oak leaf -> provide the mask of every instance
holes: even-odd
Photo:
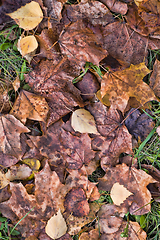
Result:
[[[97,134],[97,131],[94,118],[90,113],[90,112],[84,109],[79,109],[75,111],[74,111],[71,118],[71,124],[72,128],[76,131],[79,131],[81,133],[92,133]]]
[[[117,183],[124,186],[132,195],[129,196],[121,205],[122,207],[126,207],[132,215],[142,215],[148,213],[151,209],[151,205],[149,204],[151,200],[151,194],[147,188],[147,184],[157,182],[151,176],[142,170],[139,169],[139,170],[134,167],[129,167],[125,164],[123,163],[122,165],[118,165],[115,167],[113,167],[106,169],[106,173],[104,177],[100,179],[99,180],[99,189],[101,190],[110,191],[114,184]]]
[[[19,95],[15,102],[11,111],[10,110],[10,114],[14,115],[16,117],[24,123],[25,123],[27,118],[30,119],[39,121],[43,121],[45,122],[47,118],[47,116],[49,109],[48,105],[45,99],[41,96],[22,90]]]
[[[152,72],[145,66],[144,62],[137,65],[132,65],[128,68],[124,70],[113,73],[106,73],[103,78],[101,84],[101,92],[102,100],[105,96],[107,100],[104,101],[108,102],[109,101],[111,106],[116,109],[118,109],[122,112],[124,112],[125,108],[126,108],[129,97],[135,97],[140,103],[142,105],[149,101],[153,100],[157,100],[152,90],[146,83],[142,81],[145,76],[149,73]]]
[[[67,226],[62,214],[60,210],[61,209],[59,209],[56,215],[55,215],[49,219],[45,228],[45,230],[48,236],[49,236],[53,239],[55,239],[59,238],[65,234],[67,230]]]
[[[7,14],[8,15],[13,19],[15,20],[15,21],[19,26],[19,27],[24,29],[25,30],[31,30],[35,28],[42,20],[43,18],[43,14],[41,9],[38,3],[34,1],[31,1],[31,2],[22,7],[18,9],[14,12]]]
[[[22,151],[20,140],[20,134],[23,133],[27,133],[31,131],[26,127],[17,119],[12,115],[8,114],[3,116],[1,116],[0,119],[0,141],[1,143],[0,148],[0,152],[4,154],[11,155],[19,159],[21,159]]]

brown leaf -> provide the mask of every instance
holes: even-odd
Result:
[[[82,100],[80,96],[80,92],[72,83],[73,78],[76,76],[68,61],[64,58],[55,64],[54,65],[52,61],[42,61],[38,67],[36,67],[34,71],[26,76],[26,80],[32,88],[34,91],[39,93],[47,99],[48,104],[50,108],[50,116],[48,124],[49,125],[58,120],[69,112],[72,107],[79,105],[83,108],[83,105]]]
[[[120,236],[122,232],[123,232],[127,225],[127,223],[123,218],[125,211],[125,209],[123,209],[114,205],[108,204],[102,206],[98,214],[99,218],[100,233],[101,232],[102,233],[101,238],[103,240],[111,240],[116,239],[123,240],[124,238]],[[128,233],[127,231],[128,236],[127,239],[130,240],[134,239],[137,240],[145,240],[146,238],[146,233],[141,229],[140,225],[136,222],[131,222],[131,220],[128,224]]]
[[[109,109],[100,102],[96,102],[98,103],[94,103],[93,107],[89,106],[88,108],[91,113],[94,117],[96,121],[97,128],[101,135],[96,137],[92,140],[92,148],[97,151],[101,150],[102,151],[98,154],[101,159],[101,166],[105,171],[106,165],[110,165],[114,166],[117,162],[120,154],[124,152],[127,153],[132,153],[132,143],[131,136],[128,131],[125,125],[124,125],[122,116],[118,111],[111,108]]]
[[[150,84],[149,85],[155,94],[156,96],[160,98],[160,86],[159,88],[160,82],[160,72],[159,74],[160,70],[160,60],[159,62],[156,58],[156,60],[153,67],[153,71],[149,80],[150,82]]]
[[[156,100],[156,98],[153,91],[152,90],[146,83],[142,81],[145,76],[149,73],[152,72],[145,66],[144,62],[137,65],[132,65],[128,68],[124,70],[113,73],[106,73],[103,78],[101,84],[101,94],[102,98],[106,96],[107,100],[107,102],[109,101],[112,107],[116,109],[118,109],[122,112],[124,112],[125,107],[126,108],[129,97],[134,97],[139,101],[141,105],[143,105],[147,102],[152,100]]]
[[[21,158],[22,152],[20,140],[20,134],[23,133],[31,131],[26,127],[18,120],[13,116],[8,114],[3,116],[1,116],[0,119],[0,136],[1,134],[0,140],[1,144],[0,147],[0,151],[5,154],[14,156],[15,157],[19,159]]]
[[[84,232],[80,235],[79,240],[96,240],[100,239],[99,236],[99,230],[98,229],[94,229],[88,232]]]
[[[10,114],[14,115],[16,117],[24,123],[25,123],[27,118],[30,119],[40,121],[46,121],[49,108],[47,103],[43,97],[26,91],[22,90],[19,95],[15,102],[13,107],[11,111],[10,110]]]
[[[74,216],[81,217],[85,216],[89,214],[89,205],[86,198],[84,190],[81,188],[72,188],[72,190],[66,195],[64,204],[66,211],[72,213],[73,215]]]
[[[136,168],[132,167],[130,168],[123,163],[122,165],[118,165],[115,167],[110,168],[106,169],[106,173],[104,177],[100,179],[99,180],[99,189],[107,191],[110,191],[114,183],[119,183],[119,184],[124,186],[129,192],[133,194],[128,197],[120,206],[125,207],[129,208],[129,212],[134,215],[142,215],[148,213],[151,209],[151,205],[149,204],[151,200],[151,194],[147,188],[147,184],[156,182],[152,177],[142,170],[137,170]]]
[[[6,168],[16,164],[16,163],[20,160],[15,157],[10,155],[5,154],[1,152],[0,155],[0,162],[1,168],[2,166]]]
[[[61,121],[52,125],[48,128],[46,136],[36,137],[31,137],[32,140],[35,144],[39,150],[42,155],[48,157],[46,158],[54,159],[55,163],[55,166],[61,165],[65,164],[66,167],[70,169],[75,169],[75,170],[80,168],[84,165],[83,164],[87,165],[94,157],[94,152],[91,148],[91,140],[88,135],[89,134],[82,134],[80,137],[74,136],[68,132],[65,131],[62,127],[62,123]]]
[[[64,186],[60,182],[58,177],[56,173],[51,171],[47,162],[44,169],[35,175],[35,195],[29,195],[26,190],[24,186],[20,183],[10,183],[10,189],[12,193],[11,198],[7,201],[0,204],[0,209],[4,216],[8,217],[13,221],[17,220],[17,216],[19,220],[23,217],[32,209],[31,213],[30,213],[25,217],[25,221],[21,221],[18,226],[18,228],[22,233],[23,237],[34,235],[36,237],[40,234],[41,229],[45,227],[45,221],[49,219],[50,217],[58,211],[59,207],[63,208],[63,204],[62,201],[63,197],[60,193],[61,189]]]
[[[125,15],[127,12],[128,8],[126,3],[120,1],[112,0],[101,0],[101,2],[102,2],[113,12],[118,13],[122,15]]]
[[[87,62],[91,62],[96,65],[99,65],[99,63],[103,58],[107,56],[107,51],[102,48],[96,37],[96,36],[91,29],[89,29],[83,21],[78,21],[68,26],[65,32],[63,31],[60,36],[58,42],[59,42],[62,53],[68,56],[69,61],[74,65],[79,65],[81,68]]]

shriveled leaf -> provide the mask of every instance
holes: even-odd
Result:
[[[13,107],[11,111],[10,110],[10,114],[12,114],[24,123],[25,123],[27,118],[30,119],[40,121],[45,121],[47,118],[47,116],[49,108],[45,98],[35,94],[22,90],[15,102]]]
[[[20,37],[18,41],[18,49],[22,55],[23,56],[27,55],[27,54],[31,53],[35,50],[37,49],[38,45],[38,43],[35,37],[33,35],[31,36],[27,36],[22,38]]]
[[[22,165],[18,165],[12,166],[10,168],[5,175],[6,177],[9,181],[20,180],[24,180],[29,177],[32,173],[32,171],[27,165],[23,164]]]
[[[0,146],[0,150],[2,153],[11,155],[16,157],[19,159],[20,159],[22,154],[22,150],[20,140],[20,134],[30,132],[30,130],[26,127],[17,119],[12,115],[8,114],[4,116],[2,115],[0,118],[0,140],[1,144]]]
[[[152,74],[150,78],[150,83],[149,85],[155,94],[156,96],[160,98],[160,60],[159,62],[156,58],[155,64],[154,62],[153,70]]]
[[[48,236],[52,238],[52,239],[56,239],[59,238],[65,234],[67,230],[67,226],[62,214],[60,210],[60,208],[57,213],[58,214],[56,214],[48,220],[47,224],[45,228],[45,230]]]
[[[116,109],[118,109],[122,112],[124,112],[125,107],[126,108],[129,97],[135,97],[142,105],[149,101],[153,100],[157,100],[154,93],[150,87],[144,82],[142,81],[145,76],[149,73],[152,72],[145,66],[144,62],[137,65],[132,65],[128,68],[124,70],[116,72],[112,74],[110,73],[106,73],[103,78],[101,84],[101,92],[102,100],[105,96],[107,97],[107,101],[109,101],[111,106]]]
[[[92,230],[88,232],[84,232],[80,235],[79,240],[96,240],[100,239],[100,237],[99,230],[97,229],[92,229]]]
[[[71,125],[75,131],[78,131],[82,133],[94,133],[94,134],[98,133],[96,127],[94,118],[90,113],[90,112],[84,109],[79,109],[75,111],[74,111],[72,115],[71,121]]]
[[[18,76],[16,78],[12,83],[13,87],[15,91],[15,92],[19,89],[20,85],[20,80]]]
[[[24,29],[25,30],[31,30],[33,29],[42,21],[43,17],[43,13],[38,3],[34,1],[33,1],[23,6],[15,11],[15,12],[7,14],[8,15],[13,19],[15,20],[15,21],[19,26],[19,27]]]
[[[132,193],[125,188],[124,186],[119,184],[120,183],[117,183],[113,184],[113,185],[111,189],[110,195],[113,201],[113,203],[119,206],[131,195],[134,193]]]

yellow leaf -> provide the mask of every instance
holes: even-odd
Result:
[[[119,205],[121,204],[131,195],[133,195],[133,193],[132,193],[125,188],[124,186],[119,184],[120,183],[115,183],[112,187],[110,194],[111,197],[115,205],[121,206]]]
[[[49,219],[45,228],[45,231],[48,236],[53,239],[55,239],[59,238],[65,234],[67,230],[67,226],[65,221],[61,213],[60,208],[57,213],[57,215],[55,215]]]
[[[18,45],[17,47],[20,52],[22,55],[23,56],[27,55],[27,54],[32,52],[37,49],[38,45],[38,43],[35,37],[32,35],[33,36],[29,36],[22,38],[20,37],[18,41]]]
[[[84,109],[79,109],[74,112],[73,113],[71,119],[71,124],[72,128],[76,131],[79,131],[81,133],[92,133],[96,134],[98,133],[96,127],[94,118],[90,113],[90,112]]]
[[[43,13],[38,3],[34,1],[33,1],[23,6],[15,11],[15,12],[7,14],[8,15],[13,19],[14,19],[17,24],[22,28],[25,30],[31,30],[33,29],[42,21],[43,17]]]
[[[10,182],[6,177],[5,174],[3,174],[0,170],[0,189],[1,189],[7,186]]]

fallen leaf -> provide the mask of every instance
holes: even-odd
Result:
[[[131,134],[135,137],[137,141],[140,140],[143,142],[146,138],[150,132],[151,132],[155,125],[155,123],[153,119],[146,114],[147,113],[151,115],[151,111],[150,111],[146,109],[146,113],[141,113],[140,111],[133,108],[132,107],[128,113],[127,113],[126,117],[125,124],[127,128],[130,133]]]
[[[43,14],[41,9],[38,3],[34,1],[31,1],[31,2],[22,7],[18,9],[14,12],[7,14],[8,15],[13,19],[14,19],[17,24],[18,24],[20,28],[22,28],[27,31],[27,30],[31,30],[35,28],[42,20],[43,18]]]
[[[98,231],[98,229],[94,229],[88,232],[84,232],[80,235],[79,240],[96,240],[100,239],[99,229]]]
[[[22,57],[23,57],[28,54],[31,53],[37,49],[38,45],[38,43],[36,39],[32,34],[31,36],[27,36],[22,38],[21,36],[19,39],[17,45],[18,50],[19,50],[22,55]]]
[[[99,178],[99,183],[98,187],[100,191],[101,190],[110,191],[113,185],[113,184],[118,183],[128,190],[128,191],[133,194],[129,196],[121,205],[121,207],[125,207],[131,214],[136,215],[142,215],[148,213],[151,209],[151,204],[147,204],[151,202],[151,194],[147,188],[147,184],[157,182],[151,176],[142,170],[140,168],[139,170],[134,167],[129,167],[125,164],[123,163],[122,165],[118,165],[115,167],[113,167],[106,169],[106,173],[104,177],[100,179]]]
[[[156,58],[156,60],[153,67],[153,71],[149,80],[150,82],[150,84],[149,85],[155,94],[156,96],[160,98],[160,86],[159,88],[160,82],[160,73],[159,75],[160,69],[160,60],[159,62]]]
[[[27,133],[31,131],[26,127],[17,119],[12,115],[8,114],[3,116],[1,116],[0,119],[0,141],[1,143],[0,148],[0,152],[13,156],[19,159],[21,159],[22,151],[20,140],[20,134],[23,133]]]
[[[27,165],[23,164],[21,165],[15,165],[10,167],[10,168],[5,175],[6,177],[9,181],[20,180],[24,180],[28,178],[32,173],[32,171]]]
[[[5,174],[0,171],[0,189],[2,189],[6,187],[10,182],[6,177]]]
[[[72,128],[76,131],[78,131],[82,133],[92,133],[96,134],[98,133],[96,127],[94,118],[90,113],[90,112],[84,109],[79,109],[75,111],[74,111],[71,118],[71,124]]]
[[[16,92],[20,87],[20,80],[18,76],[16,78],[12,83],[13,87],[15,91]]]
[[[45,99],[41,96],[22,90],[19,95],[15,102],[11,111],[10,110],[10,114],[14,115],[16,117],[24,123],[25,123],[27,118],[39,121],[46,121],[49,108],[47,103]]]
[[[137,222],[135,222],[129,221],[129,223],[123,219],[126,209],[124,208],[109,204],[107,204],[102,206],[98,214],[99,220],[99,225],[101,234],[101,238],[102,240],[111,239],[117,239],[122,240],[125,238],[120,235],[123,233],[127,226],[128,226],[128,228],[127,235],[128,233],[127,239],[130,240],[134,239],[137,240],[145,240],[147,236],[146,231],[145,233]]]
[[[125,107],[126,108],[129,97],[135,97],[140,103],[142,105],[149,101],[153,100],[157,100],[152,90],[146,83],[142,81],[145,76],[149,73],[152,72],[145,66],[144,62],[137,65],[132,65],[128,68],[124,70],[113,73],[106,73],[103,78],[101,84],[101,92],[102,100],[105,95],[113,108],[118,109],[122,112],[124,112]]]
[[[55,239],[59,238],[64,235],[67,231],[67,226],[62,214],[60,210],[60,208],[57,213],[58,214],[56,214],[48,220],[47,224],[45,228],[45,230],[48,236],[49,236],[53,239]]]
[[[69,61],[74,65],[78,65],[82,68],[86,62],[91,62],[96,65],[99,65],[99,63],[102,59],[108,55],[106,50],[103,49],[98,41],[98,39],[91,29],[90,28],[86,26],[85,22],[81,21],[76,21],[78,22],[73,23],[67,27],[65,32],[63,31],[60,36],[58,42],[59,42],[62,53],[68,56]]]
[[[101,2],[102,2],[113,12],[121,14],[121,15],[125,15],[127,13],[128,7],[126,3],[124,2],[119,1],[115,0],[101,0]]]
[[[129,192],[124,186],[119,184],[120,183],[116,183],[114,184],[113,185],[111,189],[110,195],[112,199],[114,204],[120,206],[121,204],[122,203],[131,195],[134,193]]]
[[[88,109],[94,117],[96,122],[98,132],[102,135],[101,136],[97,136],[92,139],[92,149],[99,151],[98,155],[101,160],[101,166],[105,172],[105,168],[109,165],[115,166],[118,162],[119,156],[122,153],[126,153],[131,154],[132,152],[132,139],[125,125],[124,126],[123,118],[120,112],[111,108],[109,109],[100,102],[95,102],[92,106],[88,106]]]

